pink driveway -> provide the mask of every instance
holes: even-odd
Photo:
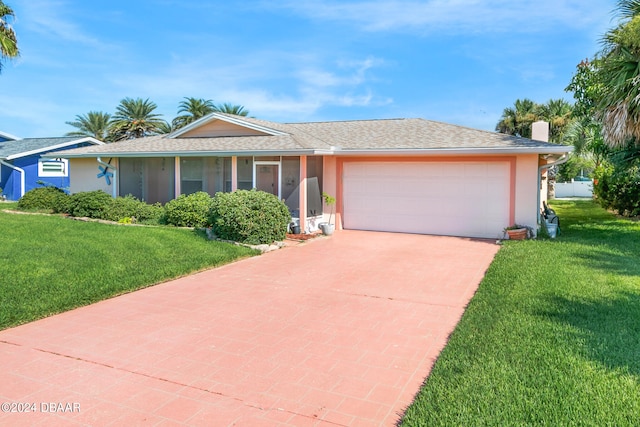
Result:
[[[69,425],[324,426],[393,425],[416,394],[499,248],[493,242],[446,237],[353,231],[341,231],[332,236],[196,274],[22,326],[0,332],[0,425]]]

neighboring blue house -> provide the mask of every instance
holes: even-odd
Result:
[[[64,137],[42,138],[26,138],[22,139],[0,131],[0,187],[2,191],[2,196],[9,200],[18,200],[26,192],[34,188],[45,185],[54,186],[64,189],[68,188],[70,184],[69,175],[69,165],[67,159],[48,158],[41,158],[42,154],[94,145],[100,145],[104,143],[91,137]]]

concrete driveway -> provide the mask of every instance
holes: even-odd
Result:
[[[0,332],[0,425],[194,426],[393,426],[416,394],[499,248],[492,242],[460,238],[354,231],[343,231],[331,236],[190,276],[22,326]]]

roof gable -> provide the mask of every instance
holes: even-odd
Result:
[[[246,120],[242,117],[221,113],[214,112],[174,132],[167,136],[169,138],[207,138],[224,137],[247,136],[272,136],[283,135],[287,133]]]
[[[20,138],[8,133],[0,131],[0,143],[2,142],[15,140],[19,140]]]

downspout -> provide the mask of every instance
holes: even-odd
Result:
[[[24,196],[26,186],[25,173],[24,169],[18,167],[14,165],[8,163],[0,159],[0,164],[2,164],[14,170],[15,170],[21,174],[20,185],[20,197]]]
[[[541,211],[540,213],[541,205],[541,198],[540,194],[541,180],[542,174],[545,169],[549,169],[550,167],[562,164],[566,162],[569,158],[568,153],[564,153],[559,159],[555,161],[539,167],[539,171],[537,179],[537,224],[541,226]]]
[[[97,157],[97,161],[98,163],[106,168],[109,168],[113,170],[112,194],[112,198],[117,198],[117,168],[114,166],[110,164],[103,161],[102,161],[101,157]]]

